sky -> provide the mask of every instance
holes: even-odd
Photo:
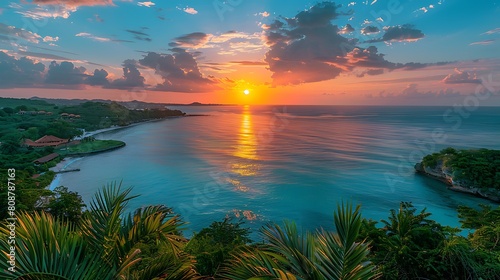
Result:
[[[148,102],[187,103],[194,102],[240,104],[394,105],[472,105],[500,106],[500,0],[402,0],[332,1],[266,0],[147,1],[127,0],[2,0],[0,4],[0,96],[28,98],[34,96],[49,98],[109,99],[121,101],[136,100]]]

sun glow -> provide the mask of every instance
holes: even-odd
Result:
[[[246,95],[249,95],[250,93],[251,92],[247,89],[246,89],[242,92]]]

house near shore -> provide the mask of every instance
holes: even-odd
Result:
[[[26,139],[24,143],[26,145],[30,147],[55,147],[67,144],[69,143],[69,139],[64,139],[51,135],[45,135],[39,139],[34,141],[30,139]]]
[[[59,157],[59,154],[57,153],[53,153],[46,156],[40,158],[33,161],[36,164],[43,164],[51,161]]]

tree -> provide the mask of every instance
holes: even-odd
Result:
[[[251,242],[250,238],[248,236],[250,232],[248,228],[241,228],[242,222],[233,223],[230,218],[226,218],[221,222],[214,222],[208,227],[203,229],[198,233],[194,235],[187,245],[185,251],[196,257],[196,266],[197,270],[201,275],[210,276],[215,276],[222,264],[228,260],[232,254],[239,248]]]
[[[13,109],[9,107],[5,107],[1,109],[7,114],[10,115],[14,113],[14,109]]]
[[[347,279],[373,279],[379,277],[374,267],[366,258],[369,252],[368,243],[356,241],[361,227],[361,218],[358,205],[355,210],[350,204],[338,206],[334,218],[336,233],[323,230],[314,233],[299,234],[294,223],[285,223],[283,228],[277,225],[268,225],[261,231],[268,244],[261,245],[254,248],[244,249],[234,256],[234,260],[230,261],[222,274],[222,278],[235,280],[244,279],[314,279],[318,280]]]
[[[78,229],[73,223],[66,223],[46,212],[35,213],[21,212],[17,214],[18,222],[16,228],[16,272],[8,272],[9,263],[0,262],[0,278],[5,279],[68,279],[75,280],[100,279],[104,280],[119,279],[152,279],[160,276],[164,279],[197,279],[191,260],[187,255],[180,251],[186,239],[179,235],[179,227],[183,225],[178,215],[174,215],[169,207],[161,206],[150,206],[138,209],[128,215],[124,215],[125,207],[134,196],[130,196],[131,189],[122,190],[120,185],[112,184],[101,189],[94,197],[90,204],[89,211],[84,215]],[[141,262],[143,255],[137,245],[150,240],[165,250],[150,267],[134,271],[135,266]],[[0,228],[0,252],[4,255],[8,255],[12,244],[8,244],[6,236],[10,235],[10,230],[4,222]]]
[[[82,216],[82,209],[86,206],[83,201],[80,195],[76,192],[68,191],[68,187],[60,186],[54,190],[55,196],[50,200],[49,204],[45,206],[45,210],[49,213],[58,218],[68,221],[72,223],[78,224]]]

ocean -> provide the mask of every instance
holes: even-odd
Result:
[[[360,204],[363,217],[379,220],[388,218],[390,209],[397,209],[401,201],[411,202],[419,209],[427,208],[435,220],[445,225],[459,226],[456,209],[458,205],[474,206],[488,201],[448,190],[443,184],[414,173],[413,166],[425,155],[447,147],[500,149],[500,109],[493,107],[465,108],[443,107],[308,106],[188,106],[175,108],[190,114],[204,115],[164,120],[98,134],[95,138],[123,140],[127,146],[118,150],[68,161],[70,168],[81,168],[80,172],[59,174],[55,182],[81,194],[87,204],[97,190],[108,183],[121,182],[124,187],[133,187],[132,195],[141,195],[128,204],[129,211],[146,205],[163,204],[174,209],[188,224],[187,235],[227,216],[242,220],[255,232],[266,223],[293,220],[304,230],[322,228],[333,229],[333,214],[338,204],[344,201]]]

